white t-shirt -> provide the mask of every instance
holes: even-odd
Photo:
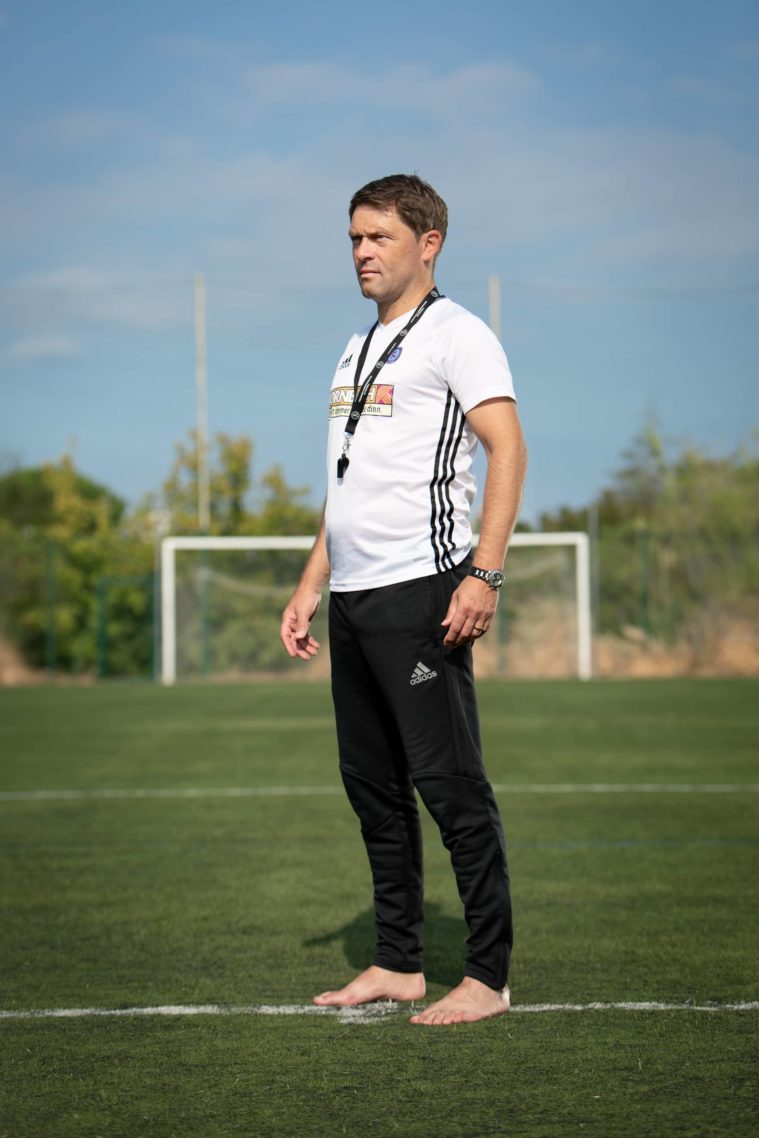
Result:
[[[331,568],[330,588],[334,591],[353,591],[387,585],[440,572],[458,565],[471,549],[470,507],[476,490],[472,466],[478,442],[464,415],[486,399],[515,396],[508,363],[498,339],[479,318],[445,297],[432,304],[387,361],[371,390],[349,450],[350,463],[342,479],[337,478],[337,462],[342,452],[345,426],[353,402],[355,370],[369,327],[351,337],[332,380],[327,465],[326,535]],[[377,360],[411,316],[410,311],[374,331],[359,383],[370,372]]]

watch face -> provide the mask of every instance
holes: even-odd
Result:
[[[487,583],[490,588],[496,590],[502,587],[505,578],[503,573],[498,570],[486,570],[475,566],[471,568],[470,573],[479,579]]]

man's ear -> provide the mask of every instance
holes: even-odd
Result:
[[[433,265],[442,247],[442,236],[440,232],[436,230],[431,230],[424,233],[420,239],[420,245],[423,261],[428,265]]]

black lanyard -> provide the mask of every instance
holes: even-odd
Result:
[[[359,378],[366,359],[370,342],[379,322],[372,326],[361,349],[354,377],[354,398],[345,429],[342,453],[337,462],[337,479],[342,479],[349,464],[348,452],[357,426],[366,404],[371,389],[380,371],[397,347],[434,301],[442,296],[434,286],[416,309],[406,324],[389,344],[359,388]]]

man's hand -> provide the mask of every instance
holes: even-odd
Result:
[[[285,649],[291,658],[299,658],[307,661],[317,655],[320,645],[310,634],[309,625],[319,606],[321,599],[320,591],[300,584],[283,613],[280,630],[280,637]]]
[[[323,511],[319,531],[299,583],[283,613],[280,629],[280,638],[289,656],[307,661],[317,655],[320,645],[310,634],[309,625],[321,602],[321,588],[326,585],[329,578],[329,560],[327,555],[325,517]]]
[[[452,595],[448,610],[442,624],[448,630],[443,644],[450,649],[478,639],[487,632],[492,622],[498,602],[498,592],[492,589],[484,582],[472,576],[467,576]]]

